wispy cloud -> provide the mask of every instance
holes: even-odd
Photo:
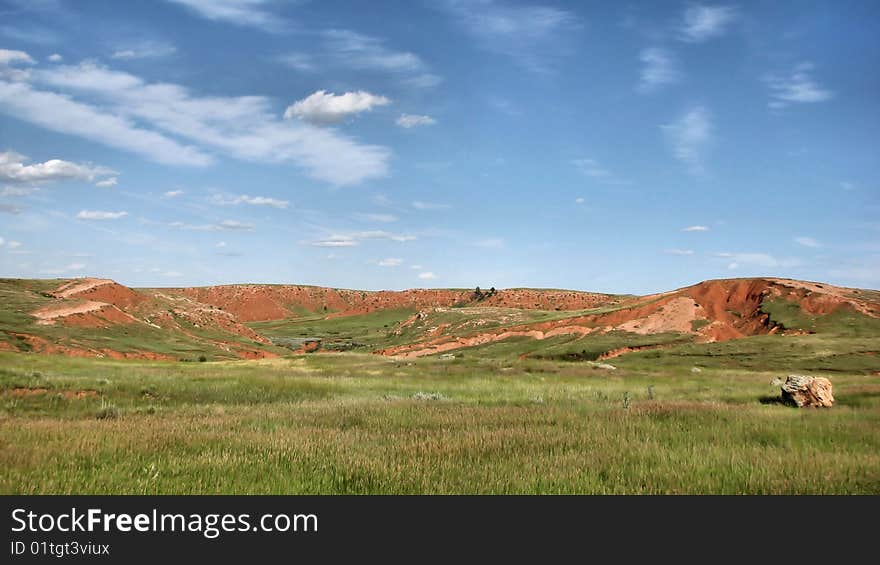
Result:
[[[176,53],[177,49],[174,45],[158,41],[143,41],[118,48],[111,55],[111,59],[128,60],[167,57]]]
[[[689,249],[680,249],[675,248],[671,249],[665,249],[664,252],[666,254],[680,256],[687,256],[694,255],[694,251]]]
[[[167,191],[163,193],[163,198],[169,199],[176,198],[184,194],[184,190],[170,190],[172,191]]]
[[[810,75],[814,69],[814,65],[808,61],[797,65],[792,72],[785,76],[773,75],[766,76],[765,80],[771,91],[771,100],[768,105],[772,109],[781,109],[792,103],[814,103],[821,102],[831,99],[834,95],[833,91],[824,88]]]
[[[582,174],[595,180],[607,184],[628,184],[628,181],[618,177],[612,172],[603,166],[598,160],[590,158],[583,158],[570,161]]]
[[[124,211],[119,211],[115,212],[111,211],[103,211],[81,210],[75,217],[80,220],[97,221],[116,220],[124,217],[128,215],[128,212]]]
[[[771,269],[796,267],[801,264],[800,260],[792,258],[777,258],[772,255],[766,253],[744,252],[739,252],[733,253],[729,252],[715,253],[716,257],[730,260],[728,267],[729,270],[735,270],[743,266],[755,267]]]
[[[704,159],[706,150],[713,140],[713,128],[711,112],[703,106],[696,106],[687,111],[671,123],[661,126],[672,149],[676,158],[685,164],[690,173],[698,175],[705,173]]]
[[[653,47],[641,51],[639,58],[643,65],[640,74],[640,81],[637,90],[644,93],[652,92],[665,85],[672,84],[680,81],[682,76],[678,63],[672,52],[663,48]]]
[[[397,221],[399,219],[397,217],[391,214],[369,213],[355,213],[354,217],[359,220],[366,221],[384,223],[392,223]]]
[[[400,242],[408,242],[418,239],[413,235],[388,232],[383,230],[370,230],[366,231],[333,234],[329,236],[310,241],[302,242],[312,246],[323,247],[352,247],[360,245],[362,242],[372,240],[382,240]]]
[[[254,27],[269,31],[279,31],[284,28],[285,21],[265,8],[273,0],[167,0],[171,2],[186,6],[194,13],[208,20],[230,23],[234,25]]]
[[[807,247],[814,248],[818,248],[822,245],[815,239],[811,237],[805,236],[798,236],[794,237],[794,241],[800,245]]]
[[[705,232],[710,230],[710,228],[706,226],[700,225],[692,225],[694,226],[689,226],[681,229],[681,231],[686,232]]]
[[[403,260],[399,258],[386,258],[386,259],[379,260],[377,264],[382,267],[395,267],[400,266],[403,262]]]
[[[258,206],[267,206],[285,210],[289,205],[289,201],[263,196],[233,195],[215,194],[208,199],[213,204],[221,206],[233,206],[243,204]]]
[[[422,115],[403,114],[394,122],[400,127],[408,129],[416,127],[428,126],[436,124],[436,120],[430,116]]]
[[[447,204],[431,202],[419,201],[414,201],[412,204],[413,207],[418,210],[442,210],[451,208],[451,206]]]
[[[101,188],[112,188],[118,184],[118,177],[111,177],[97,182],[96,181],[95,186]]]
[[[484,48],[490,51],[511,57],[524,67],[532,71],[547,72],[554,68],[554,58],[570,52],[566,44],[566,35],[579,27],[578,19],[572,12],[551,6],[481,0],[476,2],[465,0],[448,0],[441,5],[458,20],[466,31]]]
[[[314,124],[328,124],[337,123],[343,120],[348,116],[371,111],[374,107],[385,106],[391,102],[388,98],[372,94],[364,91],[348,92],[338,95],[319,90],[305,98],[296,102],[288,107],[284,113],[284,119],[298,118]]]
[[[211,164],[214,159],[208,151],[215,150],[244,160],[277,163],[290,162],[300,167],[310,176],[338,185],[355,184],[365,179],[385,175],[390,154],[387,148],[362,144],[331,129],[320,128],[295,120],[282,120],[273,115],[273,101],[261,96],[219,97],[202,97],[194,95],[185,87],[169,83],[149,83],[131,74],[86,63],[75,66],[58,66],[32,73],[35,81],[63,91],[57,92],[35,88],[30,82],[0,80],[0,111],[51,130],[79,136],[133,152],[165,164],[202,166]],[[90,102],[75,100],[74,95],[84,95]],[[194,145],[182,145],[179,139],[184,139]]]
[[[432,280],[437,278],[435,274],[435,273],[428,271],[427,272],[423,272],[418,274],[418,278],[422,280]]]
[[[480,240],[474,242],[473,245],[479,247],[490,249],[498,249],[503,248],[505,244],[504,239],[500,238],[488,238]]]
[[[735,8],[730,6],[713,6],[697,4],[691,4],[685,10],[679,30],[679,38],[683,41],[693,43],[700,43],[712,38],[723,36],[728,27],[737,17],[737,12]]]
[[[253,224],[246,223],[235,220],[224,220],[219,222],[210,224],[190,224],[183,222],[171,222],[168,226],[176,229],[202,231],[251,231],[255,228]]]

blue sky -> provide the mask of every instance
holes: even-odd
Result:
[[[174,286],[248,282],[297,283],[367,289],[427,287],[554,287],[647,294],[713,278],[773,275],[880,289],[880,6],[877,2],[605,3],[474,0],[364,2],[253,0],[88,1],[0,0],[0,276],[31,277],[105,276],[133,286]]]

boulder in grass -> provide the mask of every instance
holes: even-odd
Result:
[[[832,384],[829,379],[822,377],[815,377],[803,375],[789,375],[781,387],[783,401],[798,407],[831,407],[835,401],[832,392]]]

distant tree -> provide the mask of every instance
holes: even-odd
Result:
[[[477,300],[482,300],[484,296],[479,286],[477,286],[474,292],[474,298]]]

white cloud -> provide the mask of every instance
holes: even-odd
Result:
[[[5,243],[5,241],[3,237],[0,237],[0,246],[3,246]]]
[[[764,79],[771,91],[771,101],[768,106],[773,109],[780,109],[785,107],[790,103],[815,103],[828,100],[835,96],[833,92],[823,87],[810,75],[814,67],[812,63],[806,62],[797,65],[789,75],[780,77],[772,74]]]
[[[224,220],[218,223],[197,225],[176,221],[167,225],[173,228],[178,229],[200,231],[252,231],[255,227],[251,224],[245,223],[235,220]]]
[[[10,249],[16,249],[20,247],[21,247],[22,243],[18,241],[12,240],[11,240],[7,242],[7,247]]]
[[[77,214],[76,218],[82,220],[90,220],[99,221],[120,219],[128,215],[128,213],[124,211],[117,212],[103,211],[98,211],[82,210]]]
[[[821,245],[818,241],[811,237],[803,236],[794,237],[794,241],[799,244],[806,247],[815,248],[821,247]]]
[[[170,191],[166,191],[164,194],[163,192],[163,197],[169,199],[178,197],[184,194],[184,190],[174,190]]]
[[[72,272],[80,272],[86,269],[87,265],[83,263],[72,263],[63,267],[57,267],[41,269],[40,274],[55,275],[59,275]]]
[[[578,197],[575,199],[575,203],[579,205],[583,204],[585,203],[585,199],[582,197]]]
[[[307,242],[310,245],[320,247],[351,247],[359,245],[361,242],[371,240],[383,240],[401,242],[401,243],[416,240],[416,236],[408,234],[398,234],[381,230],[370,230],[366,231],[337,234]]]
[[[684,249],[678,249],[672,248],[674,249],[664,249],[664,253],[671,255],[682,256],[689,256],[694,254],[694,250]]]
[[[125,60],[166,57],[174,54],[177,50],[175,46],[166,43],[154,41],[145,41],[123,48],[119,49],[112,53],[111,58]]]
[[[355,218],[366,221],[372,221],[382,223],[392,223],[398,220],[398,218],[391,214],[365,213],[354,213]]]
[[[174,278],[182,277],[184,275],[183,274],[177,271],[166,271],[161,273],[163,277]]]
[[[476,1],[448,0],[442,4],[462,24],[464,28],[481,46],[490,51],[511,57],[527,69],[539,72],[552,70],[552,59],[558,55],[568,53],[564,40],[565,32],[579,28],[577,19],[573,13],[554,7],[530,4],[512,4],[486,0]]]
[[[224,241],[220,241],[214,246],[217,248],[223,248],[227,247],[227,243]]]
[[[393,72],[414,72],[422,70],[425,66],[424,62],[415,54],[410,52],[396,51],[387,48],[381,39],[364,35],[348,30],[325,30],[323,34],[325,46],[332,56],[340,63],[352,68]]]
[[[399,258],[388,258],[378,261],[378,265],[382,267],[396,267],[402,264],[403,260]]]
[[[9,66],[16,64],[22,64],[31,65],[35,64],[34,59],[27,53],[23,51],[17,50],[0,49],[0,65]]]
[[[499,249],[504,247],[504,240],[500,238],[488,238],[474,242],[474,246],[490,249]]]
[[[427,272],[423,272],[418,274],[418,278],[422,280],[431,280],[436,279],[436,277],[435,273],[428,271]]]
[[[661,126],[673,151],[676,158],[685,164],[691,174],[698,175],[704,173],[704,153],[713,140],[713,129],[711,113],[705,107],[697,106],[686,112],[672,123]]]
[[[687,7],[683,16],[683,21],[679,30],[679,36],[682,41],[693,43],[700,43],[712,38],[724,35],[726,28],[738,17],[735,8],[728,6],[712,6],[693,4]]]
[[[283,55],[278,58],[281,63],[295,70],[303,72],[310,72],[315,70],[318,68],[313,59],[313,57],[306,53],[301,53],[296,52]]]
[[[419,201],[415,201],[411,204],[415,209],[422,210],[436,210],[449,209],[451,206],[447,204],[429,202]]]
[[[64,59],[63,58],[60,54],[56,53],[53,53],[47,57],[47,60],[51,62],[56,63],[60,62]]]
[[[770,269],[781,268],[787,268],[797,266],[801,263],[798,259],[788,258],[778,258],[766,253],[754,253],[750,252],[744,253],[736,253],[724,252],[715,254],[716,257],[732,260],[728,267],[731,270],[736,269],[744,265],[753,267],[757,267]]]
[[[673,54],[665,49],[655,47],[642,50],[639,60],[643,63],[638,90],[642,92],[651,92],[664,85],[676,83],[680,80],[682,75],[677,62]]]
[[[398,117],[395,123],[399,126],[407,129],[422,126],[428,126],[436,124],[436,120],[430,116],[422,115],[403,114],[399,117]]]
[[[607,169],[597,160],[589,158],[571,160],[571,162],[581,173],[599,182],[606,184],[611,184],[620,185],[629,184],[629,181],[619,178],[612,172]]]
[[[227,22],[235,25],[260,28],[266,31],[280,31],[283,27],[284,21],[264,8],[271,0],[168,0],[168,1],[186,6],[199,16],[209,20]]]
[[[94,181],[96,177],[115,174],[110,168],[75,163],[58,159],[51,159],[42,163],[25,164],[28,158],[13,151],[0,152],[0,180],[12,183],[28,184],[67,180]]]
[[[117,177],[110,177],[110,178],[96,182],[95,185],[96,187],[105,188],[109,188],[117,185],[118,181]]]
[[[318,247],[351,247],[359,245],[359,242],[353,236],[338,235],[335,235],[322,239],[310,242],[310,245]]]
[[[689,226],[681,229],[681,231],[686,232],[703,232],[710,231],[709,227],[701,225],[692,225],[694,226]]]
[[[215,194],[210,198],[210,202],[214,204],[223,206],[228,205],[235,205],[244,204],[260,206],[268,206],[280,209],[286,209],[289,205],[289,201],[277,199],[269,197],[260,196],[238,195],[231,196],[227,195]]]
[[[410,268],[414,270],[421,270],[423,267],[420,265],[411,265],[411,267]]]
[[[327,124],[338,123],[350,115],[371,111],[375,107],[387,105],[391,102],[388,98],[371,94],[365,91],[349,92],[339,95],[320,90],[303,99],[296,102],[285,110],[284,119],[298,118],[314,124]]]
[[[422,73],[402,80],[403,84],[405,85],[423,89],[432,88],[443,82],[443,77],[432,73]]]
[[[40,190],[38,187],[31,185],[17,185],[15,186],[5,186],[0,192],[0,197],[21,197],[28,196]]]
[[[0,213],[16,214],[20,213],[22,209],[16,206],[4,203],[0,203]]]
[[[26,83],[0,81],[0,110],[15,117],[52,130],[79,136],[133,152],[165,164],[205,166],[214,161],[202,146],[248,161],[278,163],[291,162],[304,170],[309,176],[338,185],[355,184],[365,179],[385,175],[390,154],[388,148],[361,144],[333,130],[318,128],[298,121],[282,120],[274,113],[272,101],[263,96],[201,97],[192,95],[186,87],[168,83],[148,83],[130,74],[86,63],[76,66],[60,66],[32,73],[34,80],[60,89],[89,97],[90,103],[76,101],[71,94],[39,90]],[[183,139],[200,147],[184,146],[176,139]]]

